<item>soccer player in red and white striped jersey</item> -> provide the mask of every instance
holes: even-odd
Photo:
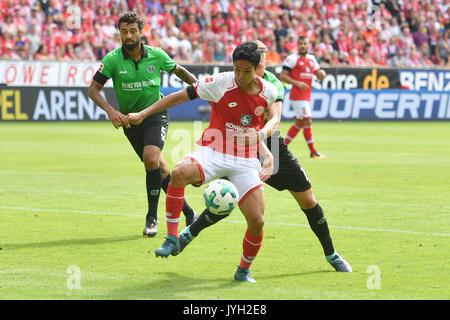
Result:
[[[310,156],[313,158],[325,158],[325,156],[320,154],[315,147],[311,127],[312,123],[311,106],[311,86],[314,75],[321,81],[326,75],[325,71],[321,69],[314,56],[308,53],[310,45],[309,39],[305,36],[300,36],[297,41],[298,49],[298,53],[288,56],[283,63],[283,69],[280,75],[280,80],[292,84],[292,88],[290,94],[290,102],[294,110],[295,116],[295,121],[286,135],[285,141],[288,145],[296,136],[301,129],[303,129],[303,134],[310,150]]]

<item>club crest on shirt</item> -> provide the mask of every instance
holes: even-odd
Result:
[[[149,65],[147,69],[149,73],[150,72],[151,73],[155,71],[155,66],[151,65]]]
[[[240,125],[241,124],[243,126],[249,126],[251,124],[252,116],[250,115],[241,115]]]
[[[254,112],[256,116],[261,116],[263,114],[265,110],[263,106],[259,106],[255,108]]]

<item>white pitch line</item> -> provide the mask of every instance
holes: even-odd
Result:
[[[142,218],[144,215],[131,214],[127,213],[119,213],[99,212],[80,210],[52,209],[37,208],[15,207],[0,206],[0,209],[15,210],[25,211],[40,212],[61,212],[81,214],[96,215],[126,216]],[[424,235],[443,236],[448,237],[450,234],[448,233],[425,232],[421,232],[404,230],[373,228],[342,226],[330,225],[331,228],[336,229],[353,230],[375,232],[384,232],[399,233],[419,235]],[[265,224],[270,225],[282,226],[297,227],[303,227],[310,228],[310,226],[306,224],[285,223],[281,222],[265,222]],[[234,223],[245,224],[245,221],[231,220],[223,220],[229,223]]]

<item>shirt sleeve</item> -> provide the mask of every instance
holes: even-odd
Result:
[[[110,56],[108,53],[101,61],[101,62],[97,71],[102,75],[108,79],[113,77],[114,73],[114,68],[112,63],[111,62]]]
[[[161,59],[162,60],[161,69],[165,71],[170,73],[171,72],[175,69],[176,65],[176,61],[169,57],[169,56],[164,50],[160,49],[159,51]]]
[[[282,68],[293,69],[296,65],[297,60],[295,55],[290,55],[284,60],[282,66],[284,67]]]
[[[196,92],[198,97],[202,99],[207,101],[218,102],[223,96],[225,89],[233,86],[232,78],[225,73],[219,73],[202,79],[193,84],[193,86]]]

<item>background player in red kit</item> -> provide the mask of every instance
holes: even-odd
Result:
[[[312,124],[311,105],[311,86],[314,75],[321,81],[326,75],[325,71],[321,69],[314,56],[308,53],[310,45],[308,37],[302,35],[298,39],[298,54],[293,54],[287,57],[283,62],[283,67],[279,80],[292,84],[292,88],[290,94],[290,102],[293,108],[295,116],[295,120],[285,137],[285,143],[288,144],[293,140],[301,129],[303,129],[303,134],[310,150],[310,156],[313,158],[326,158],[315,149],[311,125]]]
[[[247,222],[247,228],[243,242],[243,252],[234,279],[245,282],[255,282],[250,273],[250,267],[261,247],[263,238],[264,210],[263,183],[272,173],[274,159],[264,142],[258,143],[276,131],[279,126],[281,111],[281,104],[274,104],[278,96],[278,91],[273,84],[257,76],[256,72],[261,56],[257,44],[251,41],[247,41],[240,44],[233,52],[233,72],[225,72],[207,77],[179,91],[169,95],[141,112],[128,114],[127,122],[137,124],[150,115],[193,99],[200,98],[210,102],[212,107],[210,123],[197,143],[201,148],[187,156],[173,170],[166,195],[166,216],[168,235],[162,246],[156,249],[155,255],[165,257],[178,254],[180,250],[178,231],[178,222],[184,199],[184,188],[190,184],[198,186],[218,178],[225,176],[236,186],[239,194],[239,207]],[[254,143],[242,143],[236,142],[246,136]],[[264,159],[262,167],[257,155],[258,151]],[[264,124],[266,109],[268,121]]]

